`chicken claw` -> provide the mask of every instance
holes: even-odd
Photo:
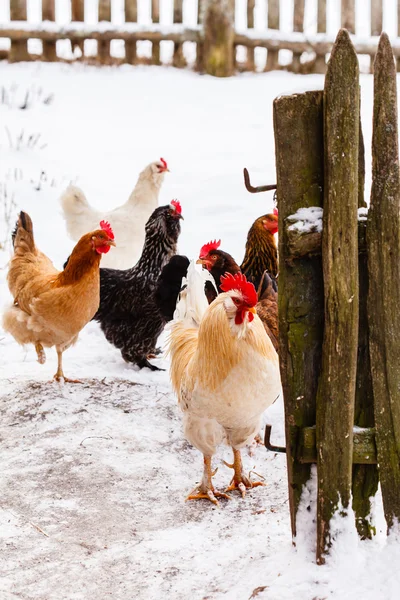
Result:
[[[40,364],[44,364],[46,361],[46,355],[43,347],[41,343],[37,342],[35,345],[35,349],[37,353],[37,357],[38,361]]]
[[[225,491],[228,492],[232,491],[237,490],[241,493],[242,498],[245,498],[246,490],[256,487],[265,485],[263,482],[259,481],[252,482],[249,477],[244,474],[240,451],[233,448],[234,458],[233,464],[230,464],[224,461],[223,461],[225,465],[229,467],[234,469],[234,475],[228,487]]]
[[[218,498],[232,499],[229,495],[223,492],[216,491],[213,486],[212,481],[212,476],[216,473],[218,469],[211,471],[211,457],[204,456],[204,468],[203,477],[201,483],[190,493],[186,499],[186,501],[190,500],[205,499],[211,501],[214,505],[219,506]]]

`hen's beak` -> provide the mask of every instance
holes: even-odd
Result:
[[[110,246],[114,246],[115,248],[116,244],[113,240],[109,239],[107,242],[107,244]]]
[[[207,264],[207,261],[203,259],[199,258],[196,262],[196,264],[200,264],[205,265]]]
[[[257,312],[255,308],[253,307],[252,307],[248,309],[248,311],[254,314],[257,314]]]

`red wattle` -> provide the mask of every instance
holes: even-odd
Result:
[[[96,251],[100,254],[101,254],[109,252],[110,248],[110,246],[108,245],[104,245],[96,248]]]

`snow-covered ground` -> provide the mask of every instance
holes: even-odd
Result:
[[[236,497],[216,510],[210,503],[183,501],[201,475],[202,457],[183,438],[180,415],[165,372],[138,371],[124,363],[118,351],[107,343],[95,322],[86,326],[77,345],[64,354],[65,374],[83,379],[84,385],[60,385],[49,382],[56,369],[55,350],[49,350],[46,365],[38,365],[33,348],[22,349],[0,329],[1,441],[0,466],[0,599],[49,600],[155,600],[159,598],[211,600],[227,599],[310,600],[393,600],[398,598],[400,545],[394,538],[387,541],[379,499],[376,508],[378,536],[371,542],[362,542],[344,525],[326,566],[315,565],[314,482],[304,496],[296,548],[292,546],[288,511],[285,457],[258,447],[252,457],[244,453],[245,466],[264,475],[267,486],[250,491],[245,500]],[[58,202],[59,194],[71,179],[78,182],[94,205],[106,208],[125,202],[143,165],[162,156],[167,159],[171,170],[161,191],[161,204],[177,197],[182,203],[184,219],[179,251],[194,258],[203,244],[215,238],[240,261],[243,255],[247,230],[256,217],[273,209],[272,194],[249,195],[243,185],[242,168],[248,166],[254,185],[275,182],[272,101],[277,95],[323,87],[323,77],[273,73],[220,80],[166,68],[95,68],[82,65],[0,64],[0,83],[8,91],[9,105],[0,104],[0,205],[5,193],[10,217],[1,221],[0,242],[7,240],[18,210],[24,209],[32,216],[38,245],[60,268],[74,245],[66,233]],[[364,136],[370,165],[372,77],[362,76]],[[273,443],[283,444],[283,411],[281,399],[266,413],[265,421],[273,424]],[[220,459],[229,459],[229,451],[223,448],[215,459],[217,487],[227,484],[232,476]],[[10,301],[6,281],[8,248],[0,253],[0,304]],[[32,105],[24,111],[17,108],[30,88]],[[33,150],[22,140],[41,133]],[[52,95],[50,103],[41,102]]]

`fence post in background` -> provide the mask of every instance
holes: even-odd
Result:
[[[382,32],[383,26],[383,0],[371,0],[371,36],[380,36]],[[370,59],[370,72],[373,73],[373,67],[374,59],[372,56]]]
[[[203,56],[203,41],[198,41],[196,45],[196,63],[195,67],[197,71],[201,71],[203,68],[204,57]],[[205,1],[203,0],[198,0],[198,10],[197,21],[199,25],[203,24],[204,17],[204,13]]]
[[[160,23],[160,13],[159,0],[151,0],[152,16],[152,23]],[[161,65],[160,56],[160,42],[152,42],[152,63],[155,65]]]
[[[255,0],[247,0],[247,29],[254,29],[254,18]],[[250,71],[255,71],[255,48],[247,48],[247,63],[246,68]]]
[[[318,0],[317,11],[317,33],[326,33],[326,0]],[[318,55],[317,53],[316,57],[314,71],[316,73],[320,73],[324,74],[326,71],[326,59],[325,55]]]
[[[346,512],[351,498],[354,412],[357,362],[359,302],[358,267],[358,194],[359,118],[359,75],[358,58],[347,31],[342,29],[337,36],[328,65],[324,90],[324,209],[322,243],[322,256],[324,280],[325,315],[322,363],[317,396],[317,425],[316,430],[318,477],[317,512],[317,562],[323,565],[325,555],[331,545],[330,520],[338,508]]]
[[[305,0],[294,0],[293,17],[293,32],[303,32],[304,22]],[[293,52],[292,64],[291,66],[293,72],[298,73],[300,69],[301,62],[300,64],[301,53]]]
[[[11,41],[11,46],[9,56],[9,62],[15,62],[26,61],[30,60],[27,47],[27,41]],[[27,21],[27,11],[26,0],[10,0],[10,19],[13,21]]]
[[[397,0],[397,37],[400,37],[400,0]],[[400,56],[396,58],[397,71],[400,71]]]
[[[208,74],[220,77],[227,77],[233,75],[234,71],[234,0],[205,0],[205,6],[203,34],[204,43],[203,46],[203,69]]]
[[[268,0],[268,22],[267,20],[268,29],[272,29],[279,30],[280,24],[280,7],[279,0]],[[279,68],[279,50],[268,50],[265,71],[269,71],[274,70]]]
[[[280,366],[284,399],[288,482],[292,535],[296,536],[296,516],[303,488],[310,478],[310,464],[303,464],[300,456],[302,428],[315,425],[315,415],[316,397],[321,358],[323,323],[323,283],[320,250],[312,256],[294,257],[289,244],[289,227],[292,223],[286,219],[300,208],[321,207],[323,200],[323,91],[316,91],[276,98],[273,105],[277,180],[277,193],[279,213],[279,346]]]
[[[368,272],[368,260],[366,244],[366,234],[367,224],[366,220],[358,222],[359,240],[359,308],[357,369],[355,404],[355,414],[354,423],[356,427],[372,429],[375,423],[374,418],[374,402],[369,347],[369,335],[367,303],[369,283]],[[361,539],[371,538],[375,531],[371,523],[371,497],[374,497],[377,491],[379,482],[379,472],[376,464],[353,464],[352,487],[352,507],[355,514],[357,531]],[[363,209],[367,206],[364,197],[365,173],[365,158],[363,136],[360,118],[359,137],[358,183],[358,207]]]
[[[106,40],[98,40],[97,45],[98,43],[98,58],[101,64],[106,64],[104,63],[110,62],[110,41]],[[111,0],[99,0],[98,11],[98,18],[99,22],[104,21],[111,21]]]
[[[137,22],[137,0],[125,0],[125,22]],[[137,63],[136,41],[125,41],[125,54],[126,62],[133,65]]]
[[[42,21],[55,21],[55,0],[42,0]],[[48,41],[42,41],[43,49],[43,56],[44,60],[53,62],[57,60],[56,46],[56,42]]]
[[[341,26],[346,29],[353,34],[355,33],[355,0],[341,0]]]
[[[174,42],[173,62],[173,66],[181,68],[186,66],[186,61],[183,52],[183,42]],[[183,23],[183,0],[174,0],[174,5],[173,22],[179,24]]]
[[[368,314],[370,331],[370,350],[375,410],[375,421],[380,479],[385,517],[389,530],[400,517],[400,371],[399,367],[400,347],[400,314],[399,309],[400,287],[400,196],[396,70],[391,46],[387,34],[382,34],[380,40],[374,66],[374,97],[372,151],[372,184],[367,233],[369,278]]]
[[[84,22],[84,0],[71,0],[71,20],[74,22]],[[73,53],[76,47],[79,48],[82,54],[82,59],[84,55],[84,40],[71,40],[71,48]]]

